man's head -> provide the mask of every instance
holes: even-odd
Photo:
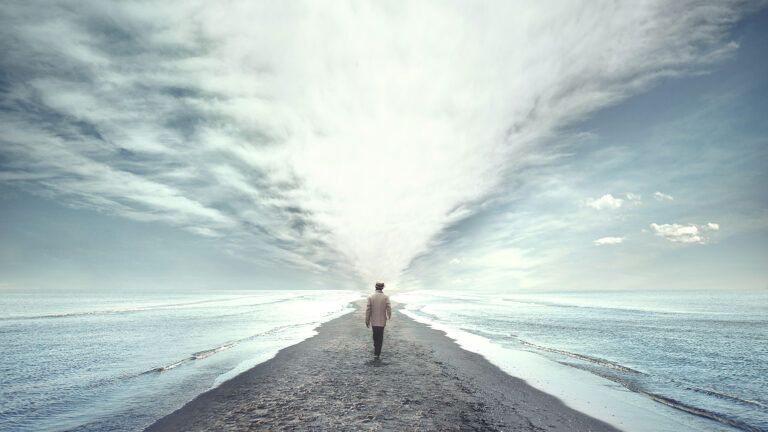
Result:
[[[378,281],[380,282],[376,282],[375,287],[376,290],[383,290],[385,286],[384,282]]]

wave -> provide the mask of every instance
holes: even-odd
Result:
[[[640,393],[650,398],[655,401],[679,410],[695,415],[713,420],[749,432],[760,432],[763,430],[736,419],[731,418],[722,414],[684,403],[675,399],[664,396],[640,389],[630,389],[631,390]]]
[[[228,349],[234,346],[237,343],[228,343],[218,347],[198,352],[193,354],[192,357],[197,360],[202,359],[209,357],[209,356]]]
[[[157,367],[140,373],[139,375],[143,375],[151,373],[160,373],[169,371],[175,369],[183,364],[196,360],[204,359],[219,352],[229,349],[235,346],[240,341],[235,341],[233,342],[229,342],[219,346],[210,349],[204,350],[194,353],[188,357],[163,366]]]
[[[142,372],[137,375],[144,375],[154,373],[160,373],[172,370],[184,364],[197,360],[205,359],[215,354],[232,348],[241,343],[251,341],[261,337],[277,334],[291,328],[301,327],[317,323],[314,321],[308,322],[294,324],[290,324],[279,326],[242,338],[227,342],[212,348],[196,352],[187,357],[163,366],[158,367]]]
[[[620,384],[629,390],[643,395],[663,404],[685,412],[717,421],[724,424],[738,428],[745,431],[758,431],[762,430],[742,421],[731,418],[725,415],[688,404],[672,398],[648,391],[631,382],[610,374],[601,372],[572,363],[560,362],[565,365],[582,369]],[[546,347],[525,341],[512,335],[522,344],[536,349],[559,354],[629,373],[648,375],[643,372],[608,360],[553,348]],[[671,381],[683,385],[685,389],[743,404],[764,408],[768,408],[768,406],[760,402],[742,398],[726,393],[710,389],[701,388],[675,380]]]
[[[311,325],[317,325],[321,322],[325,322],[327,318],[331,318],[339,313],[338,310],[327,313],[318,320],[292,324],[277,326],[255,334],[227,342],[212,348],[196,352],[187,357],[177,361],[139,373],[135,376],[157,373],[167,372],[189,362],[197,360],[201,360],[223,351],[230,349],[241,343],[252,341],[260,337],[269,336],[283,332],[287,329],[305,327]],[[345,310],[342,307],[341,311]]]
[[[22,316],[0,317],[0,321],[26,320],[45,319],[68,318],[101,315],[112,315],[152,311],[177,308],[196,305],[204,304],[228,302],[245,299],[246,298],[258,297],[258,295],[249,295],[225,299],[214,299],[191,302],[162,304],[142,307],[119,309],[77,312],[56,314],[32,315]],[[258,306],[278,303],[295,300],[306,297],[307,296],[294,296],[296,297],[281,298],[276,300],[259,303],[255,303],[248,306]]]
[[[478,329],[471,329],[460,327],[459,330],[470,333],[478,334],[484,338],[483,333],[492,337],[505,336],[511,337],[521,344],[539,350],[558,354],[566,356],[628,373],[639,374],[645,375],[645,373],[635,369],[610,360],[554,348],[544,346],[529,342],[520,338],[514,333],[502,332],[495,332]],[[430,325],[441,321],[439,317],[423,311],[424,306],[406,309],[411,317],[420,315],[428,321],[433,322]]]
[[[529,305],[550,307],[582,309],[599,310],[608,310],[620,312],[642,314],[647,314],[649,313],[671,315],[684,314],[689,314],[693,315],[698,314],[712,314],[715,312],[706,312],[675,310],[667,310],[647,308],[639,308],[612,306],[583,305],[568,303],[562,303],[547,301],[523,300],[508,298],[502,298],[503,301]]]
[[[416,307],[406,307],[406,311],[413,313],[418,313],[418,314],[423,316],[436,322],[441,320],[439,316],[432,314],[423,310],[423,309],[429,305],[420,305]]]
[[[141,374],[146,374],[156,372],[164,372],[175,368],[188,361],[192,359],[191,357],[189,358],[183,359],[167,365],[155,368],[152,369],[144,372]]]
[[[673,398],[649,391],[641,387],[635,383],[618,376],[579,364],[559,361],[561,364],[586,371],[619,384],[628,390],[645,396],[659,403],[684,412],[709,419],[742,430],[750,432],[760,432],[762,429],[720,413],[712,411],[683,402]],[[766,408],[766,405],[759,402],[741,398],[737,396],[713,390],[700,388],[674,380],[671,381],[683,385],[685,389],[703,393],[743,404],[756,406]]]
[[[529,342],[516,337],[515,335],[509,334],[513,337],[520,343],[526,346],[532,347],[539,350],[555,353],[563,355],[585,361],[629,373],[646,375],[645,373],[624,365],[609,360],[568,351],[547,347]]]
[[[685,389],[705,394],[727,400],[764,409],[768,409],[768,405],[757,401],[742,398],[738,396],[716,390],[700,388],[687,383],[683,383],[676,380],[671,380],[674,382],[683,385]]]
[[[654,401],[678,410],[694,415],[716,421],[722,424],[734,427],[738,429],[750,432],[759,432],[763,430],[740,420],[732,418],[726,415],[712,411],[683,402],[673,398],[649,391],[632,382],[611,374],[589,368],[583,365],[565,362],[558,362],[564,365],[587,371],[621,385],[631,392],[637,393],[649,398]],[[737,402],[762,406],[766,406],[758,402],[744,399],[734,396],[712,390],[703,389],[691,386],[685,386],[686,389],[701,392],[715,396],[719,396]]]
[[[140,375],[165,372],[176,368],[181,365],[192,361],[204,359],[218,353],[232,348],[241,343],[252,341],[260,337],[269,336],[283,332],[287,329],[305,327],[311,325],[317,325],[338,314],[338,310],[324,314],[320,319],[306,322],[277,326],[255,334],[227,342],[212,348],[196,352],[187,357],[169,364],[151,369],[140,373]],[[342,307],[341,311],[345,310]]]

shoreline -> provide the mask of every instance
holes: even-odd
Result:
[[[364,326],[364,303],[357,301],[354,311],[318,326],[315,336],[280,351],[272,358],[201,394],[177,410],[151,424],[145,431],[244,430],[291,430],[300,429],[323,430],[439,430],[618,431],[615,427],[567,406],[554,396],[534,388],[521,379],[509,375],[480,355],[463,349],[443,332],[416,321],[402,313],[395,302],[393,319],[386,327],[382,360],[373,362],[370,330]]]

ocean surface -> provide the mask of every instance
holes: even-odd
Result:
[[[508,372],[544,386],[547,391],[565,384],[558,369],[545,364],[556,364],[559,369],[571,369],[574,375],[592,375],[587,381],[602,382],[607,395],[598,403],[604,412],[592,410],[582,402],[591,395],[578,395],[579,388],[587,384],[576,382],[563,396],[564,401],[598,417],[620,416],[620,402],[635,412],[637,423],[623,423],[628,429],[667,430],[731,430],[768,431],[768,291],[610,292],[471,295],[446,292],[412,292],[393,296],[393,300],[405,303],[404,314],[443,330],[468,349],[478,352]],[[535,376],[533,369],[548,368],[541,376],[557,377],[555,384]],[[531,367],[518,367],[523,360]],[[526,360],[524,353],[535,360]]]
[[[139,431],[157,419],[173,411],[197,395],[274,356],[277,351],[312,336],[315,328],[324,322],[352,311],[350,302],[361,297],[357,292],[332,290],[282,290],[161,295],[148,294],[20,293],[3,292],[0,301],[0,430],[5,432],[20,431]]]

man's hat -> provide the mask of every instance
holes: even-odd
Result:
[[[379,282],[381,281],[377,282],[376,281],[375,288],[378,289],[383,289],[385,286],[384,282]]]

